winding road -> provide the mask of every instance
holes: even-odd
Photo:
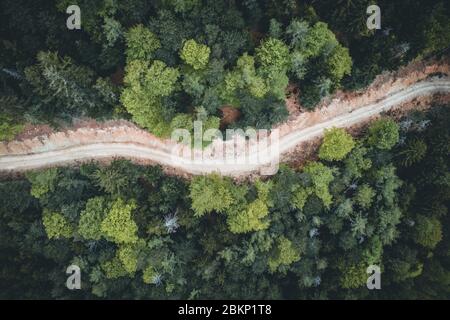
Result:
[[[162,149],[131,142],[111,142],[76,145],[54,150],[28,154],[0,154],[0,171],[21,171],[96,159],[120,157],[131,159],[148,160],[194,175],[218,172],[223,175],[233,176],[244,175],[257,172],[264,175],[275,173],[280,155],[291,150],[300,143],[321,135],[326,128],[337,127],[349,127],[415,98],[433,95],[439,93],[450,94],[450,77],[429,79],[419,82],[393,93],[374,103],[363,106],[312,126],[298,129],[276,139],[275,135],[271,137],[273,141],[269,144],[265,141],[259,141],[244,151],[240,151],[235,154],[232,161],[215,156],[205,156],[200,159],[193,159],[190,154],[181,155],[170,148]]]

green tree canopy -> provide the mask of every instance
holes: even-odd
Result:
[[[121,95],[121,100],[128,112],[132,114],[135,122],[148,129],[153,133],[159,136],[167,136],[171,126],[166,118],[162,98],[168,96],[174,91],[176,82],[179,76],[179,72],[176,68],[167,67],[163,61],[155,60],[150,66],[149,62],[140,60],[133,60],[128,63],[126,69],[126,74],[124,80],[126,86]]]
[[[326,60],[327,71],[329,76],[335,83],[339,83],[339,82],[345,75],[349,75],[351,73],[352,63],[353,65],[348,49],[339,44],[337,44],[334,48],[330,55]]]
[[[287,45],[279,39],[272,38],[268,38],[262,42],[262,43],[256,50],[256,58],[258,63],[265,69],[270,69],[274,72],[285,72],[289,64],[289,49]]]
[[[110,260],[106,261],[101,264],[101,267],[105,273],[107,279],[116,279],[120,277],[123,277],[128,275],[128,273],[124,266],[120,260],[117,255],[115,257]]]
[[[117,252],[117,256],[121,262],[127,272],[132,275],[136,272],[137,268],[139,252],[139,249],[135,244],[131,245],[127,244],[125,245],[121,245],[118,250]]]
[[[268,91],[268,88],[264,80],[261,76],[257,75],[254,58],[246,53],[245,52],[237,61],[236,67],[231,71],[226,74],[221,95],[223,100],[227,103],[236,106],[240,106],[240,101],[236,95],[237,91],[242,90],[242,89],[248,91],[253,97],[260,98],[264,97]]]
[[[415,234],[414,240],[419,244],[427,248],[432,249],[442,240],[442,227],[441,223],[438,218],[432,217],[427,217],[423,215],[418,215],[416,219]]]
[[[355,202],[363,208],[367,209],[371,206],[373,199],[375,195],[375,191],[367,184],[363,184],[363,185],[359,187],[355,196]]]
[[[340,283],[341,287],[345,289],[349,289],[363,287],[366,283],[367,279],[369,275],[366,272],[367,267],[366,263],[362,262],[356,263],[344,263],[341,261],[338,268],[341,272]]]
[[[308,31],[306,36],[303,40],[303,51],[306,58],[318,56],[327,44],[336,42],[335,36],[334,36],[333,32],[329,29],[327,24],[323,22],[316,22]]]
[[[185,42],[181,51],[180,54],[181,59],[194,68],[195,70],[204,69],[208,63],[211,50],[208,46],[197,43],[195,40],[191,39]]]
[[[32,184],[31,193],[35,198],[40,198],[49,192],[54,191],[56,187],[58,176],[59,178],[59,172],[58,168],[51,168],[46,170],[38,171],[30,171],[26,173],[26,176],[31,183]]]
[[[368,142],[370,145],[379,149],[390,149],[398,142],[399,138],[399,128],[398,124],[391,119],[387,118],[383,118],[373,122],[369,127]]]
[[[46,52],[42,51],[37,54],[37,64],[26,68],[25,71],[25,78],[31,85],[36,95],[41,98],[44,110],[53,114],[60,114],[65,112],[69,112],[80,115],[87,114],[94,114],[102,105],[97,93],[93,86],[95,83],[94,72],[90,69],[84,66],[76,65],[73,59],[67,56],[60,57],[57,52]]]
[[[24,125],[19,123],[11,116],[4,114],[0,114],[0,141],[7,141],[11,140],[19,133],[23,130],[24,126]]]
[[[427,145],[422,139],[414,138],[409,140],[399,153],[400,158],[400,162],[404,167],[408,167],[415,163],[419,162],[425,155],[427,151]]]
[[[217,174],[211,174],[207,176],[198,176],[193,178],[190,187],[190,197],[192,201],[192,208],[194,211],[195,216],[199,217],[205,214],[213,211],[224,212],[232,205],[234,201],[232,191],[233,185],[227,178],[223,178]]]
[[[295,262],[300,260],[300,254],[291,241],[285,237],[282,236],[277,240],[276,245],[272,254],[269,258],[268,263],[269,269],[272,273],[276,271],[279,266],[287,266]]]
[[[271,183],[264,183],[258,180],[255,184],[258,193],[258,197],[243,209],[239,207],[235,210],[229,210],[227,213],[227,221],[230,231],[234,233],[245,233],[267,229],[269,225],[269,221],[267,217],[269,213],[269,200],[268,198],[271,187]]]
[[[333,169],[327,167],[319,162],[311,162],[305,166],[304,171],[305,173],[309,174],[312,182],[312,186],[313,190],[317,197],[321,199],[326,207],[330,205],[332,201],[332,196],[329,191],[329,186],[330,182],[334,179],[333,173]]]
[[[139,24],[129,29],[125,36],[127,49],[126,50],[126,56],[129,61],[134,60],[149,60],[153,59],[155,51],[161,47],[160,42],[156,35],[146,28],[141,24]]]
[[[86,208],[80,213],[80,217],[78,227],[78,232],[83,238],[87,239],[98,240],[102,237],[101,224],[105,216],[107,207],[107,203],[105,198],[101,197],[96,197],[88,200],[86,204]]]
[[[73,233],[73,226],[71,226],[64,216],[59,213],[47,211],[44,211],[42,219],[45,230],[49,239],[53,239],[68,238],[72,237]]]
[[[137,242],[138,239],[137,234],[138,228],[132,217],[132,211],[136,208],[136,204],[133,202],[129,202],[127,203],[119,197],[111,206],[111,208],[104,219],[101,224],[101,230],[104,235],[109,239],[119,244],[128,244]]]
[[[324,160],[330,160],[328,161],[337,160],[341,160],[352,150],[355,145],[355,143],[351,135],[347,133],[344,129],[340,128],[333,128],[331,129],[326,129],[325,132],[323,141],[321,146],[319,150],[319,157]]]

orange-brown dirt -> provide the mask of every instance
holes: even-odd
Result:
[[[224,106],[220,108],[222,115],[220,125],[220,129],[224,129],[229,125],[237,121],[240,117],[241,113],[237,108],[230,106]]]
[[[287,121],[277,126],[281,137],[291,132],[308,127],[335,117],[341,114],[350,112],[358,108],[375,102],[392,93],[405,88],[436,73],[450,74],[450,69],[448,61],[444,60],[424,62],[420,61],[414,62],[392,73],[386,72],[378,76],[375,80],[367,89],[354,92],[346,92],[340,91],[321,102],[314,112],[302,112],[298,102],[297,95],[293,87],[288,88],[289,95],[286,102],[290,115]],[[84,119],[76,122],[73,126],[65,128],[57,132],[52,131],[48,126],[41,126],[29,127],[13,141],[0,143],[0,155],[25,154],[41,152],[63,148],[67,146],[88,144],[99,142],[121,142],[126,143],[131,142],[163,150],[168,150],[174,146],[174,142],[167,139],[161,139],[125,120],[99,122],[91,119]],[[320,142],[320,138],[315,138],[308,142],[298,145],[281,157],[283,161],[291,162],[296,165],[300,165],[313,156],[317,147]],[[402,113],[412,108],[426,107],[433,98],[429,97],[423,97],[404,104],[400,106]],[[440,98],[444,101],[449,101],[448,96]],[[165,168],[168,172],[177,170]],[[395,110],[399,110],[398,106]]]
[[[300,168],[308,162],[313,161],[318,159],[318,151],[323,139],[322,137],[316,137],[316,138],[298,145],[291,151],[285,154],[280,158],[281,162],[286,163],[292,167],[296,168]],[[385,113],[385,116],[398,120],[412,112],[418,110],[425,110],[431,107],[433,104],[442,105],[450,103],[450,94],[448,95],[439,95],[420,97],[399,105]],[[383,115],[378,115],[360,123],[345,129],[354,137],[357,138],[365,134],[368,126],[375,119]]]

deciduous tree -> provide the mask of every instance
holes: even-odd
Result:
[[[78,227],[78,233],[84,238],[90,240],[98,240],[102,237],[101,224],[105,216],[107,208],[107,203],[105,198],[101,197],[96,197],[88,200],[86,204],[86,208],[81,212]]]
[[[216,174],[212,174],[208,176],[198,176],[193,179],[190,186],[190,197],[192,201],[192,208],[194,211],[195,216],[200,217],[207,213],[214,211],[225,213],[228,208],[232,205],[234,201],[232,191],[233,186],[231,181]]]
[[[46,232],[49,239],[70,238],[73,234],[73,228],[65,218],[59,213],[47,211],[44,211],[42,219],[43,224]]]
[[[416,219],[415,236],[414,240],[419,244],[427,248],[432,249],[442,240],[442,227],[440,222],[438,218],[432,217],[427,217],[423,215],[418,215]]]
[[[379,149],[390,149],[398,142],[399,138],[399,125],[392,120],[388,118],[382,118],[372,123],[369,128],[368,141],[370,145]]]
[[[324,160],[330,160],[328,161],[337,160],[341,160],[352,150],[355,145],[355,143],[351,135],[347,133],[344,129],[340,128],[333,128],[331,129],[326,129],[325,132],[323,141],[321,146],[319,150],[319,157]]]
[[[101,224],[101,230],[104,235],[110,240],[119,244],[128,244],[137,242],[138,239],[137,234],[138,228],[132,217],[132,211],[136,208],[136,204],[133,202],[125,203],[122,199],[118,198],[111,206],[111,208],[104,219]]]
[[[276,245],[272,254],[269,258],[268,263],[269,268],[270,272],[274,272],[281,266],[287,266],[299,260],[300,260],[300,255],[298,251],[290,240],[285,237],[281,237],[276,241]]]
[[[197,43],[195,40],[191,39],[185,42],[182,49],[180,53],[180,58],[185,61],[188,65],[192,66],[195,70],[204,69],[209,61],[209,56],[211,51],[209,47],[205,45]]]
[[[134,60],[151,60],[154,56],[154,52],[161,47],[161,43],[155,34],[141,24],[139,24],[129,29],[125,36],[127,49],[126,50],[126,56],[129,61]]]

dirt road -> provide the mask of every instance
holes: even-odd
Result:
[[[263,174],[270,174],[275,172],[270,169],[263,169],[272,163],[272,169],[276,170],[278,160],[280,155],[290,150],[300,143],[321,135],[324,129],[334,127],[349,127],[415,98],[442,93],[450,93],[450,77],[430,79],[416,83],[406,88],[390,94],[376,102],[350,110],[340,115],[308,127],[300,128],[280,137],[277,144],[274,138],[270,144],[265,141],[260,141],[249,144],[246,149],[241,148],[233,149],[233,157],[225,159],[218,153],[209,148],[202,154],[200,159],[192,157],[190,153],[179,154],[179,144],[163,147],[144,145],[123,139],[116,142],[97,142],[61,147],[55,150],[43,151],[30,154],[0,154],[0,171],[20,171],[90,160],[120,157],[131,159],[148,160],[195,175],[213,172],[218,172],[223,175],[234,176],[240,176],[252,173],[259,170]],[[212,145],[217,146],[217,141]],[[195,155],[199,154],[198,149]]]

